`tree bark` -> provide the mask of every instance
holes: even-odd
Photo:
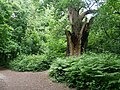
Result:
[[[89,11],[83,12],[83,13],[79,15],[79,11],[78,11],[71,7],[69,7],[68,10],[68,18],[70,22],[72,31],[71,32],[69,31],[65,31],[67,40],[67,50],[66,52],[67,56],[77,56],[82,54],[85,50],[87,45],[88,37],[88,32],[89,26],[92,20],[91,18],[89,22],[87,22],[87,18],[83,23],[83,20],[87,14],[93,13],[93,11],[91,10],[87,10]]]

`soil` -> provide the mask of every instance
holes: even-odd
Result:
[[[48,71],[38,72],[17,72],[1,68],[0,71],[0,90],[74,90],[76,89],[71,89],[66,86],[66,85],[59,83],[54,83],[50,80],[48,75]]]

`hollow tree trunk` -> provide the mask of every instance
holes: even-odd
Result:
[[[83,19],[85,16],[86,15],[93,12],[92,10],[87,10],[89,11],[84,12],[80,15],[79,13],[80,12],[71,7],[69,7],[68,10],[69,14],[68,15],[69,20],[71,24],[72,31],[71,32],[69,31],[65,31],[67,40],[67,50],[66,54],[69,56],[77,55],[75,56],[77,56],[81,54],[85,51],[87,45],[88,37],[88,32],[89,24],[91,20],[88,22],[87,23],[87,18],[83,23]]]

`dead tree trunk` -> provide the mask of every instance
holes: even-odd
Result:
[[[69,7],[68,10],[68,17],[71,24],[72,31],[71,32],[69,31],[64,32],[66,33],[67,43],[67,50],[66,54],[69,56],[77,55],[75,56],[77,56],[81,54],[85,51],[87,45],[88,37],[88,33],[89,25],[92,19],[91,19],[88,23],[86,19],[83,23],[83,20],[87,14],[89,14],[93,12],[92,10],[87,10],[89,11],[84,12],[81,14],[78,13],[80,12],[75,9],[71,7]]]

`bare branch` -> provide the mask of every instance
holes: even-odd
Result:
[[[85,0],[86,5],[87,3],[87,9],[88,7],[90,11],[90,7],[89,7],[91,3],[89,5],[88,2]]]
[[[90,8],[94,6],[96,3],[95,1],[90,7]]]
[[[81,16],[79,17],[81,21],[82,21],[84,17],[88,14],[94,13],[94,12],[98,10],[88,10],[86,11],[79,15]]]
[[[82,34],[86,26],[87,22],[84,22],[80,31],[80,35],[82,38]]]

